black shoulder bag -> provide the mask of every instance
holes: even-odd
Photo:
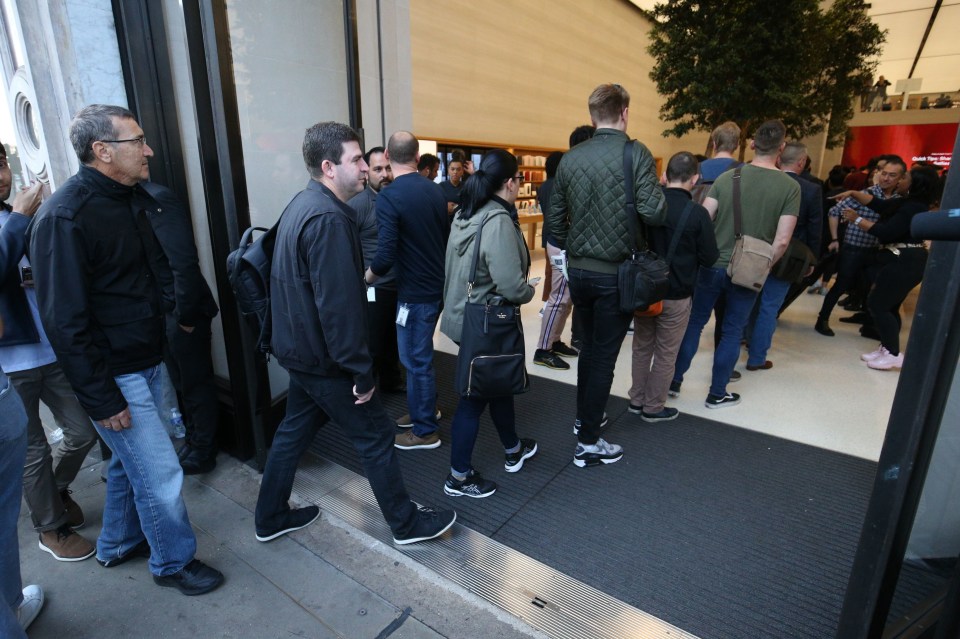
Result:
[[[631,139],[624,146],[624,183],[626,198],[625,210],[633,248],[630,257],[620,264],[618,270],[618,287],[620,312],[632,314],[637,311],[645,311],[651,305],[662,300],[669,293],[669,265],[649,249],[641,250],[637,244],[638,224],[634,201],[633,144]],[[646,239],[646,228],[644,224],[644,233]]]
[[[508,396],[523,393],[529,390],[529,380],[525,367],[525,352],[520,307],[505,301],[502,297],[492,296],[480,302],[471,302],[471,297],[477,273],[483,226],[494,216],[507,213],[496,213],[484,217],[475,235],[470,278],[467,284],[467,294],[455,378],[455,386],[461,397],[488,398]]]

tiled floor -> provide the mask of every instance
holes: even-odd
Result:
[[[839,318],[850,314],[838,308],[833,314],[831,324],[837,335],[831,339],[818,334],[812,329],[822,301],[822,296],[803,294],[781,317],[768,358],[775,364],[771,370],[751,372],[745,370],[746,353],[742,353],[737,369],[742,371],[743,379],[729,387],[743,397],[741,405],[717,410],[706,409],[703,402],[709,385],[712,360],[712,321],[704,330],[701,348],[685,378],[681,396],[668,402],[682,411],[753,430],[872,460],[879,456],[899,373],[870,370],[860,361],[859,354],[876,349],[877,342],[862,338],[858,332],[858,325],[840,323]],[[539,296],[522,308],[530,373],[576,385],[576,360],[568,371],[558,371],[531,364],[541,322],[538,313],[542,306]],[[629,335],[619,355],[612,392],[625,398],[631,385]],[[902,342],[906,343],[916,297],[916,290],[906,301]],[[455,354],[456,346],[438,331],[434,342],[438,350]],[[544,258],[539,248],[534,254],[531,276],[542,274]],[[569,342],[569,321],[563,339]]]

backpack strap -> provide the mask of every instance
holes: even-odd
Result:
[[[671,263],[680,240],[682,233],[690,214],[693,209],[694,203],[692,199],[685,206],[681,215],[679,223],[673,235],[665,260],[668,265]]]
[[[742,226],[741,195],[741,177],[742,165],[736,168],[732,177],[733,187],[734,230],[736,239],[739,239],[743,237]]]
[[[469,301],[476,278],[479,260],[482,231],[485,224],[498,215],[507,215],[506,211],[500,210],[496,210],[485,214],[475,235],[474,240],[474,246],[470,276],[467,285],[467,301]]]

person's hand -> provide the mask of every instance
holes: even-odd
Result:
[[[97,421],[103,427],[110,430],[119,431],[130,428],[132,424],[129,408],[125,408],[119,413],[109,418]]]
[[[804,275],[804,278],[808,277],[812,275],[815,269],[815,265],[810,265]]]
[[[851,209],[843,209],[842,213],[843,217],[846,222],[851,223],[859,216],[855,210]]]
[[[195,329],[195,327],[191,326],[186,326],[182,324],[178,324],[179,328],[185,332],[189,334],[191,334]]]
[[[837,201],[841,201],[849,197],[853,197],[853,194],[857,192],[852,190],[847,190],[830,197],[830,199]]]
[[[364,277],[365,283],[369,285],[374,283],[378,278],[372,271],[369,267],[365,270],[365,275]]]
[[[836,253],[839,249],[839,241],[837,240],[832,240],[828,245],[828,250],[832,253]]]
[[[473,175],[475,171],[473,160],[469,160],[464,163],[464,172],[468,175]]]
[[[22,189],[15,196],[11,206],[14,212],[21,214],[28,217],[32,217],[38,209],[42,201],[42,183],[37,182],[30,186]]]
[[[355,403],[356,405],[360,405],[365,403],[369,401],[372,397],[375,391],[375,387],[373,387],[367,392],[362,394],[358,394],[356,384],[353,387],[353,394],[357,399]]]

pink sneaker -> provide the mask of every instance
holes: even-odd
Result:
[[[884,354],[877,358],[867,362],[868,367],[878,370],[890,370],[895,368],[898,369],[902,368],[904,354],[902,352],[896,356],[891,355],[889,352],[885,352]]]
[[[889,352],[881,344],[875,351],[868,353],[862,354],[860,357],[861,360],[865,362],[870,362]]]

